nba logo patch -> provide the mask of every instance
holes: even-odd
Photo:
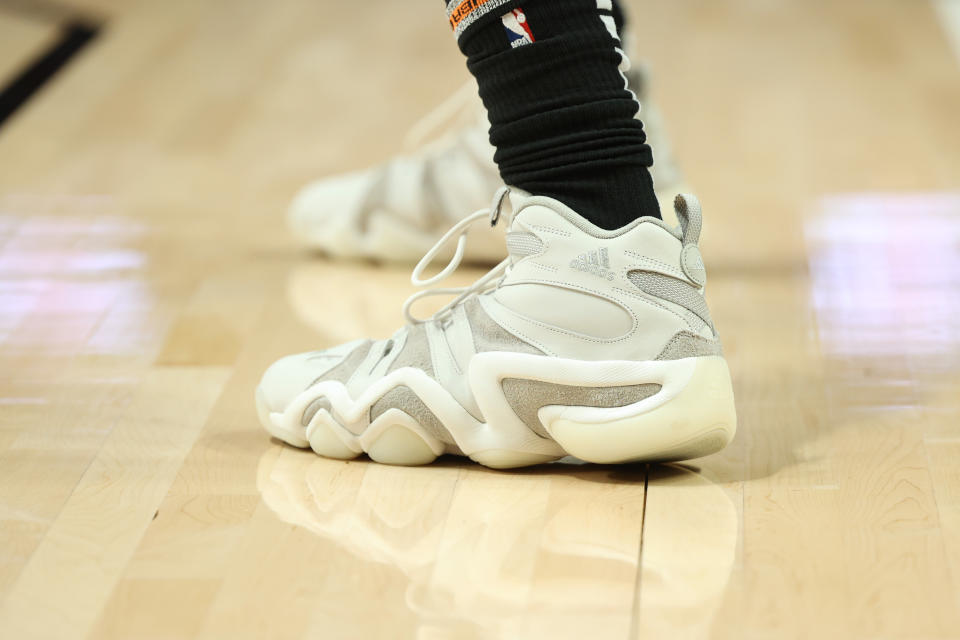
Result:
[[[515,48],[535,42],[535,39],[527,21],[526,15],[521,8],[519,8],[503,15],[501,19],[505,29],[510,47]]]

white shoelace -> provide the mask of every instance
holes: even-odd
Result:
[[[406,152],[443,145],[454,130],[470,121],[477,121],[479,100],[477,94],[477,86],[474,80],[470,79],[436,107],[411,126],[403,141],[402,147]]]
[[[510,192],[509,188],[505,186],[496,191],[490,207],[476,211],[451,227],[421,259],[414,268],[411,274],[411,281],[414,286],[420,288],[429,287],[447,278],[458,268],[462,261],[470,228],[478,221],[486,219],[493,228],[498,222],[503,204]],[[408,297],[401,309],[408,323],[421,324],[444,316],[470,296],[496,287],[503,276],[508,272],[512,260],[509,256],[470,285],[465,287],[444,287],[422,290]],[[413,304],[422,298],[441,295],[454,295],[454,299],[430,316],[422,319],[414,316],[411,310]],[[438,274],[423,280],[423,272],[431,264],[438,254],[455,236],[457,240],[456,251],[449,262]]]

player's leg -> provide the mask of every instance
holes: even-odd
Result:
[[[628,87],[624,72],[630,67],[619,38],[609,0],[532,0],[525,2],[450,0],[447,9],[458,43],[476,80],[491,123],[490,139],[497,150],[494,158],[505,182],[530,192],[556,198],[602,228],[614,230],[640,216],[661,217],[649,170],[653,161],[641,121],[635,117],[641,106]]]

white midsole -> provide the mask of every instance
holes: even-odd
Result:
[[[593,461],[618,461],[642,457],[638,447],[669,447],[707,432],[720,430],[728,442],[736,427],[732,393],[725,361],[717,356],[664,361],[586,361],[508,352],[485,352],[472,357],[468,374],[471,389],[485,421],[477,420],[436,381],[417,368],[400,368],[376,381],[356,398],[351,398],[345,386],[337,381],[320,382],[301,393],[281,412],[269,412],[274,434],[298,446],[304,446],[315,428],[329,428],[348,450],[359,453],[368,449],[386,429],[398,424],[416,433],[435,454],[454,449],[434,437],[422,425],[399,408],[391,409],[369,422],[370,407],[389,391],[398,386],[409,387],[443,424],[461,453],[470,456],[487,451],[510,451],[557,457],[570,453]],[[517,417],[503,393],[502,380],[506,378],[529,379],[569,386],[596,387],[659,384],[660,391],[636,403],[613,408],[546,406],[539,409],[539,418],[553,439],[545,438],[532,431]],[[324,396],[332,408],[318,410],[304,430],[300,420],[309,404]],[[690,387],[696,387],[703,397],[692,397]],[[616,442],[594,444],[615,435]],[[633,435],[636,429],[645,432],[644,438]],[[665,419],[656,418],[659,410]]]

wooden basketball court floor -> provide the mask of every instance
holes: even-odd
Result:
[[[499,473],[453,458],[422,469],[326,460],[269,439],[256,423],[252,390],[265,367],[279,355],[392,332],[408,289],[408,268],[332,262],[296,250],[283,227],[283,209],[299,185],[325,174],[364,166],[395,153],[408,126],[467,77],[436,2],[71,0],[74,7],[106,20],[99,36],[0,128],[0,638],[960,638],[960,70],[934,7],[918,0],[849,0],[633,2],[636,32],[680,160],[705,206],[708,295],[734,377],[741,431],[727,451],[685,465],[604,467],[567,463]],[[0,4],[0,81],[48,44],[57,31],[21,2]]]

